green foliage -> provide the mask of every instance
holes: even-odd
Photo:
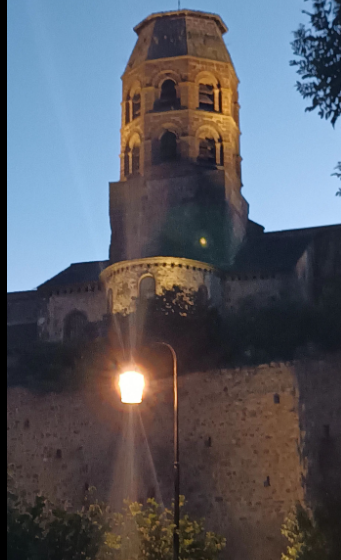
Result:
[[[61,507],[54,507],[44,496],[36,496],[33,505],[27,503],[23,500],[18,498],[13,490],[9,490],[7,497],[7,560],[104,560],[112,558],[112,552],[115,542],[107,543],[106,537],[111,528],[111,516],[107,507],[96,500],[92,502],[86,502],[83,508],[77,512],[70,512]]]
[[[307,82],[297,82],[297,89],[304,98],[311,98],[312,104],[306,110],[311,111],[317,108],[321,118],[330,119],[333,127],[341,113],[341,0],[312,0],[312,12],[303,11],[309,18],[310,26],[307,28],[302,24],[294,34],[295,39],[292,44],[294,55],[298,56],[301,60],[293,60],[290,64],[298,67],[297,73]]]
[[[308,347],[328,352],[340,349],[341,331],[341,278],[324,283],[319,303],[313,307],[282,299],[257,308],[252,299],[245,299],[243,304],[235,311],[231,310],[224,320],[219,316],[219,310],[205,300],[205,294],[192,290],[185,292],[176,285],[151,299],[137,303],[136,317],[113,316],[107,340],[103,339],[71,346],[65,344],[40,342],[21,351],[19,365],[8,376],[8,385],[19,385],[40,393],[51,392],[68,392],[96,385],[98,389],[102,379],[112,375],[112,363],[126,362],[132,352],[136,360],[155,376],[162,377],[170,373],[165,350],[152,344],[156,341],[169,342],[176,351],[180,371],[203,371],[218,367],[264,363],[276,360],[290,360],[295,358],[300,350]]]
[[[336,170],[332,175],[332,176],[336,176],[340,181],[341,179],[341,161],[339,162],[338,162],[335,168]],[[340,186],[337,192],[336,191],[336,196],[341,196],[341,188]]]
[[[328,557],[327,542],[313,518],[301,504],[297,504],[295,509],[287,518],[282,527],[282,533],[287,539],[289,543],[286,553],[282,554],[282,560],[327,560]]]
[[[339,560],[341,542],[340,538],[341,522],[341,507],[339,502],[331,502],[319,507],[313,514],[300,504],[296,504],[295,508],[287,518],[282,527],[282,534],[287,538],[288,542],[287,550],[282,556],[282,560]]]
[[[180,365],[188,371],[195,369],[200,365],[204,367],[206,363],[217,350],[219,338],[221,331],[221,321],[217,309],[211,306],[209,301],[205,301],[205,294],[192,290],[185,292],[175,284],[171,290],[164,290],[161,295],[157,295],[148,302],[148,307],[143,315],[144,321],[145,343],[147,344],[154,340],[162,340],[173,345],[176,350]]]
[[[19,499],[13,485],[13,481],[8,478],[7,506],[7,560],[143,560],[147,558],[154,560],[171,560],[173,552],[173,511],[163,508],[154,500],[150,498],[145,506],[135,502],[126,502],[122,513],[115,514],[104,504],[95,499],[94,489],[91,489],[82,509],[76,512],[69,511],[64,507],[55,507],[44,496],[37,496],[33,505],[25,503],[24,499]],[[180,519],[180,560],[215,560],[225,545],[225,539],[214,533],[204,531],[203,521],[193,521],[185,513]],[[184,507],[184,498],[181,497],[180,507]]]
[[[293,60],[289,64],[299,67],[297,72],[305,82],[297,82],[296,87],[304,99],[311,98],[312,104],[305,109],[311,111],[317,108],[319,116],[331,121],[333,127],[341,113],[341,0],[312,0],[313,8],[312,12],[303,11],[309,18],[310,27],[306,28],[303,24],[299,26],[298,30],[294,32],[294,40],[292,44],[293,53],[300,58]],[[336,172],[332,174],[341,180],[341,162],[337,162]],[[335,194],[341,197],[341,187]]]
[[[245,299],[242,305],[234,311],[230,311],[226,319],[222,320],[219,316],[217,310],[202,302],[197,292],[185,294],[176,286],[153,299],[148,310],[146,325],[147,331],[152,337],[169,342],[178,350],[183,365],[187,371],[200,367],[215,367],[228,364],[263,363],[275,360],[289,360],[297,357],[297,352],[306,347],[313,347],[322,351],[334,351],[340,348],[341,332],[341,282],[339,278],[325,283],[318,306],[307,305],[284,298],[256,308],[252,299]]]
[[[94,377],[100,368],[105,355],[105,345],[103,341],[98,340],[90,342],[74,344],[39,342],[21,350],[19,356],[19,363],[8,379],[8,386],[20,385],[41,393],[69,391],[76,390],[82,387]]]
[[[143,560],[147,558],[154,560],[173,560],[173,536],[174,526],[172,509],[163,508],[153,499],[148,499],[145,507],[138,503],[126,502],[123,513],[115,516],[115,532],[119,541],[120,547],[115,556],[115,560]],[[202,521],[191,520],[185,513],[180,519],[180,560],[214,560],[225,546],[225,539],[217,534],[205,531]],[[184,497],[180,498],[180,507],[184,507]]]

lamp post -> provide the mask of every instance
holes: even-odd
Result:
[[[156,342],[159,344],[167,347],[171,351],[173,362],[173,387],[174,417],[173,421],[174,439],[174,521],[173,544],[173,560],[179,560],[179,533],[180,511],[179,497],[180,493],[179,446],[178,415],[178,391],[177,368],[177,359],[176,354],[173,348],[170,344],[163,342]],[[144,382],[144,378],[142,374],[135,371],[126,371],[119,376],[119,384],[121,395],[121,401],[125,403],[134,404],[141,403],[143,394]]]

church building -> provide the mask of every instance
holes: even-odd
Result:
[[[253,311],[279,302],[318,305],[328,285],[341,281],[341,225],[269,232],[249,218],[249,206],[242,193],[238,79],[223,37],[228,28],[218,15],[188,10],[152,14],[135,27],[137,40],[122,77],[120,180],[109,183],[109,210],[111,237],[108,258],[101,261],[74,263],[32,291],[8,293],[8,464],[28,501],[39,493],[80,508],[90,487],[97,487],[100,499],[115,507],[134,492],[140,502],[151,496],[168,506],[173,496],[173,379],[149,376],[146,393],[135,417],[115,392],[112,355],[106,360],[105,373],[96,369],[95,381],[78,390],[53,391],[34,361],[38,382],[49,389],[43,393],[34,391],[25,370],[26,349],[33,341],[70,342],[106,335],[108,325],[118,324],[121,316],[129,317],[125,324],[140,326],[134,313],[152,302],[152,298],[175,286],[185,294],[199,294],[201,302],[218,310],[222,317],[244,317],[237,311],[247,303]],[[189,371],[179,362],[179,440],[181,463],[181,494],[185,494],[192,517],[205,517],[207,528],[227,537],[223,560],[278,560],[287,544],[281,534],[282,523],[296,500],[318,503],[319,498],[340,497],[341,431],[340,352],[321,355],[311,352],[287,362],[253,361],[242,366],[222,365]],[[26,383],[10,383],[17,356],[24,356],[20,364]],[[73,380],[70,368],[62,372],[63,378]],[[53,345],[36,345],[48,354]],[[198,329],[194,328],[195,344],[200,347]]]
[[[32,291],[8,294],[8,323],[9,345],[14,347],[22,342],[39,338],[46,341],[71,340],[99,329],[106,315],[118,313],[125,315],[133,313],[140,298],[147,298],[178,285],[185,292],[198,291],[206,301],[226,315],[249,297],[257,307],[282,298],[316,303],[325,282],[341,274],[341,225],[270,232],[248,218],[249,206],[242,194],[242,182],[237,74],[223,38],[228,28],[218,15],[189,10],[151,14],[134,28],[137,40],[122,77],[122,103],[120,179],[109,184],[110,197],[109,210],[111,231],[108,260],[73,264]]]

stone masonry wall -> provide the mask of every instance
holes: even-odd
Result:
[[[117,263],[105,269],[100,276],[106,288],[107,296],[112,289],[112,307],[109,312],[127,315],[136,311],[136,301],[139,296],[139,281],[146,276],[152,276],[155,281],[155,292],[160,296],[164,290],[172,290],[173,286],[178,286],[186,292],[197,291],[201,286],[205,286],[207,290],[207,296],[214,306],[221,307],[221,285],[218,270],[214,267],[194,260],[171,257],[156,257],[152,258],[128,261]]]
[[[99,288],[98,282],[91,286],[73,287],[63,290],[58,290],[58,294],[54,293],[46,300],[41,312],[40,321],[40,338],[44,340],[48,340],[52,342],[63,340],[64,319],[73,311],[79,311],[84,313],[90,323],[101,322],[106,311],[106,302],[105,291]]]
[[[303,497],[302,482],[306,481],[309,496],[314,495],[313,489],[327,489],[326,482],[333,481],[333,492],[338,491],[341,456],[341,355],[334,355],[319,361],[303,360],[285,364],[273,364],[240,369],[181,375],[179,379],[181,490],[186,496],[192,512],[207,519],[207,526],[227,536],[227,546],[224,558],[231,560],[278,560],[284,543],[280,535],[281,522],[294,502]],[[172,385],[170,379],[149,382],[142,406],[130,407],[120,403],[112,381],[79,394],[38,396],[20,388],[10,388],[8,395],[8,461],[21,488],[25,490],[29,499],[35,492],[42,492],[61,500],[70,500],[74,506],[80,506],[86,484],[95,485],[101,497],[118,507],[125,496],[142,499],[148,495],[168,503],[172,495]]]

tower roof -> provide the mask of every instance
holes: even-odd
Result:
[[[139,35],[141,30],[150,22],[157,19],[164,18],[168,18],[172,17],[181,18],[189,16],[190,17],[202,18],[207,20],[210,19],[215,21],[223,35],[228,29],[225,24],[222,20],[220,16],[216,14],[194,10],[182,9],[184,10],[171,11],[154,13],[148,16],[144,20],[134,27],[134,31]]]
[[[219,15],[191,10],[180,10],[152,14],[146,18],[134,28],[138,36],[137,42],[127,65],[127,70],[131,70],[144,61],[181,56],[192,56],[224,62],[231,62],[222,36],[228,29]]]

